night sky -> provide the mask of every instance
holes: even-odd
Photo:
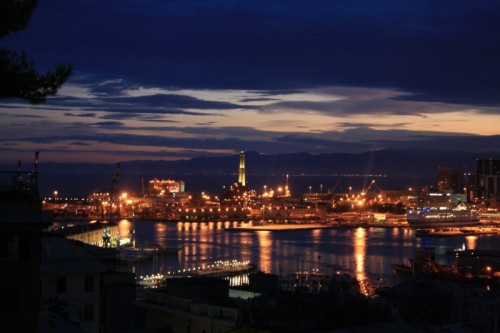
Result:
[[[57,95],[36,106],[17,100],[0,100],[0,163],[14,163],[18,160],[31,160],[34,150],[40,150],[44,161],[114,162],[141,159],[162,160],[236,154],[242,150],[273,154],[306,151],[314,154],[336,152],[354,153],[377,149],[412,149],[417,148],[500,152],[500,1],[376,0],[279,1],[143,0],[41,0],[26,29],[1,40],[0,44],[14,50],[25,50],[42,72],[60,63],[71,63],[74,68],[73,74]]]

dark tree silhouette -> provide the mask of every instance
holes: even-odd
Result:
[[[62,64],[56,66],[55,70],[41,74],[36,70],[34,60],[28,60],[25,52],[19,53],[8,49],[4,47],[0,47],[0,98],[21,98],[35,104],[45,102],[47,96],[51,96],[56,94],[58,89],[62,85],[72,72],[72,65]],[[26,27],[31,17],[32,12],[38,6],[38,0],[0,0],[0,38],[3,38]]]

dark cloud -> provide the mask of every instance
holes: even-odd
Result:
[[[126,125],[122,122],[114,121],[105,121],[107,122],[102,122],[92,123],[91,126],[106,127],[118,127]]]
[[[71,145],[78,146],[92,146],[88,143],[90,142],[78,141],[74,141],[70,143]]]
[[[31,114],[16,114],[0,113],[0,117],[6,117],[23,118],[33,118],[38,119],[45,118],[47,117],[39,115]]]
[[[106,97],[113,96],[111,97],[121,96],[125,95],[125,91],[132,89],[136,89],[140,87],[127,81],[123,79],[116,79],[114,80],[110,80],[98,83],[99,84],[91,85],[90,88],[91,92],[96,95],[102,97]]]
[[[403,128],[408,125],[410,124],[408,123],[396,123],[388,124],[368,123],[346,122],[340,122],[335,124],[341,128],[353,129],[351,128],[359,129],[364,129],[383,128]]]
[[[308,151],[313,154],[348,151],[353,153],[357,153],[377,149],[404,149],[427,148],[431,147],[436,150],[458,150],[480,152],[496,151],[500,141],[500,136],[488,136],[466,135],[458,133],[419,132],[395,129],[385,130],[374,130],[367,125],[359,125],[355,128],[350,128],[342,132],[299,133],[284,133],[260,131],[252,128],[238,127],[227,128],[203,127],[180,128],[172,127],[159,127],[137,128],[137,131],[148,131],[151,135],[98,133],[99,132],[88,133],[84,129],[76,133],[70,130],[66,133],[62,132],[56,135],[32,136],[22,141],[48,145],[60,145],[62,150],[70,151],[72,145],[82,146],[86,145],[94,146],[96,142],[113,144],[124,147],[124,151],[133,158],[134,154],[142,155],[151,153],[144,152],[139,148],[144,146],[157,147],[158,156],[162,156],[163,152],[187,156],[184,151],[197,152],[192,157],[199,155],[201,151],[206,151],[212,154],[226,154],[222,151],[232,150],[237,151],[244,150],[248,151],[252,150],[270,154],[284,152]],[[190,135],[183,138],[161,135],[166,131],[177,131]],[[3,138],[2,144],[16,141],[12,138]],[[171,152],[169,148],[181,148],[183,152]],[[100,124],[113,127],[120,124]],[[213,134],[218,134],[217,138],[209,138]],[[353,124],[342,124],[346,127]],[[59,144],[64,141],[64,145]],[[96,151],[100,149],[95,147]]]
[[[127,105],[113,104],[107,103],[104,107],[100,108],[101,111],[117,113],[123,114],[129,112],[137,116],[139,114],[145,114],[168,115],[179,115],[181,114],[195,116],[202,116],[206,115],[205,113],[189,111],[184,110],[175,108],[165,108],[161,107],[153,108],[145,106],[141,106],[140,104],[134,105]]]
[[[140,90],[143,87],[135,87],[131,91],[141,96],[135,96],[128,94],[123,87],[132,87],[133,85],[126,84],[124,80],[119,80],[119,87],[114,88],[116,95],[109,93],[104,94],[100,93],[94,94],[99,87],[108,85],[107,81],[103,83],[95,82],[85,86],[92,93],[82,94],[78,96],[59,95],[49,98],[48,102],[36,107],[40,110],[49,110],[58,111],[71,109],[81,111],[66,112],[65,116],[90,117],[95,117],[97,111],[112,113],[119,113],[119,115],[107,115],[110,117],[136,119],[150,117],[149,114],[166,115],[181,115],[204,116],[210,113],[214,115],[218,115],[217,110],[229,110],[252,109],[253,107],[221,101],[214,101],[207,99],[202,99],[186,95],[175,94],[171,92],[159,93],[151,93],[155,88]],[[2,105],[6,108],[13,108],[17,106],[7,102]],[[152,119],[161,119],[157,117]],[[195,110],[204,111],[199,112]]]
[[[210,122],[205,122],[195,123],[195,125],[200,126],[211,126],[216,124],[217,123],[212,121]]]
[[[136,97],[120,97],[116,98],[114,97],[108,100],[104,100],[104,102],[109,102],[117,104],[126,103],[126,104],[139,105],[149,107],[156,107],[170,109],[168,108],[193,109],[201,110],[214,109],[222,110],[233,109],[246,109],[248,107],[227,102],[221,102],[206,100],[202,100],[191,96],[170,94],[156,94],[152,95]]]
[[[457,112],[457,106],[452,104],[446,105],[441,104],[437,105],[429,102],[411,103],[404,99],[402,94],[388,90],[382,94],[378,90],[364,89],[353,89],[353,92],[346,89],[338,89],[338,92],[334,89],[327,92],[331,95],[331,100],[316,101],[304,100],[282,101],[265,105],[259,108],[260,111],[265,113],[274,112],[280,112],[284,110],[301,113],[305,111],[315,111],[327,115],[344,117],[354,115],[405,115],[419,116],[423,117],[430,114],[453,112]],[[490,109],[483,113],[487,113],[498,111],[498,109],[492,110]],[[481,108],[476,112],[484,112]],[[400,101],[395,101],[400,98]]]
[[[90,113],[80,113],[76,114],[68,112],[63,114],[66,116],[71,117],[77,117],[92,118],[96,117],[96,114],[94,113],[88,112]]]
[[[263,98],[248,98],[242,99],[239,101],[243,103],[252,102],[266,102],[275,101],[279,101],[279,99],[273,98],[267,98],[261,97]]]
[[[95,111],[99,111],[117,113],[121,113],[122,118],[127,113],[132,114],[131,118],[136,117],[140,114],[151,114],[166,115],[170,114],[203,115],[207,113],[185,110],[182,109],[183,107],[201,110],[216,109],[240,109],[245,107],[223,102],[215,102],[202,100],[187,96],[163,94],[159,95],[149,95],[138,97],[123,96],[121,97],[95,97],[91,96],[73,97],[58,97],[52,98],[42,108],[46,110],[54,110],[59,111],[63,108],[70,108],[82,110],[89,110],[89,114],[95,114]],[[79,117],[86,114],[83,112],[79,112]],[[68,113],[69,117],[74,114]]]
[[[8,38],[8,44],[18,48],[29,46],[29,52],[45,66],[63,60],[73,63],[77,73],[90,73],[92,78],[128,77],[132,82],[170,87],[267,89],[299,88],[323,85],[345,85],[371,87],[388,87],[407,92],[405,99],[480,105],[499,105],[500,97],[496,88],[500,83],[500,44],[498,38],[500,30],[500,3],[492,0],[474,2],[461,0],[450,3],[427,0],[412,1],[382,0],[375,2],[364,0],[307,2],[298,0],[238,2],[230,1],[184,1],[180,2],[126,1],[118,6],[112,2],[85,0],[41,2],[27,30]],[[103,96],[118,95],[126,86],[118,80],[93,88]]]
[[[27,107],[16,101],[2,101],[0,108],[2,120],[11,117],[24,118],[11,125],[3,124],[2,150],[17,147],[18,142],[44,145],[71,153],[71,146],[98,152],[100,147],[95,142],[113,144],[127,149],[109,153],[162,157],[191,157],[229,151],[252,150],[267,153],[307,151],[313,153],[349,151],[360,152],[372,149],[425,147],[473,150],[499,149],[499,136],[481,136],[452,133],[445,135],[427,128],[419,132],[402,130],[410,121],[403,118],[384,125],[378,124],[369,116],[390,116],[431,117],[438,114],[465,111],[497,115],[500,111],[500,61],[500,3],[494,0],[441,2],[433,0],[395,0],[307,1],[299,0],[255,1],[188,1],[126,0],[119,3],[99,0],[41,1],[27,29],[2,40],[6,46],[18,50],[25,49],[42,71],[62,62],[71,62],[76,70],[67,85],[67,92],[51,98],[44,105]],[[346,119],[333,125],[341,131],[318,130],[306,117],[312,114]],[[279,131],[264,131],[250,126],[260,126],[250,117],[259,112],[267,117],[261,123],[282,125]],[[223,119],[238,124],[230,118],[234,114],[241,114],[241,126],[223,127]],[[288,112],[304,115],[304,123],[286,119]],[[29,112],[54,112],[51,121],[36,119],[46,117]],[[292,129],[285,131],[285,122],[307,133],[294,133]],[[226,89],[228,96],[211,94],[218,89]],[[29,136],[23,139],[18,133],[25,133]],[[440,122],[431,123],[439,130]]]
[[[178,122],[174,120],[165,119],[149,114],[128,113],[124,113],[114,112],[116,113],[111,113],[104,115],[100,117],[101,119],[122,120],[137,120],[154,122],[167,123],[174,123]]]

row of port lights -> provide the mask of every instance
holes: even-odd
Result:
[[[238,267],[250,265],[250,261],[243,261],[233,260],[231,261],[216,261],[213,265],[202,266],[191,268],[179,270],[177,272],[173,271],[170,271],[165,274],[155,274],[143,276],[140,276],[140,280],[146,281],[151,280],[162,279],[169,275],[178,274],[201,271],[205,270],[214,269],[236,268]]]

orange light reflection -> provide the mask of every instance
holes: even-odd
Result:
[[[366,244],[366,230],[360,227],[356,229],[355,237],[354,242],[354,252],[356,268],[356,277],[359,283],[361,291],[364,295],[368,295],[369,293],[366,275],[365,268]]]
[[[272,248],[271,231],[257,231],[258,240],[259,244],[259,266],[262,271],[267,273],[271,273],[271,246]]]
[[[466,248],[471,250],[476,249],[476,242],[478,238],[477,236],[466,236],[465,240],[466,242]]]
[[[121,220],[118,224],[118,228],[121,241],[122,240],[126,239],[131,237],[132,228],[132,224],[130,221],[126,220]]]

